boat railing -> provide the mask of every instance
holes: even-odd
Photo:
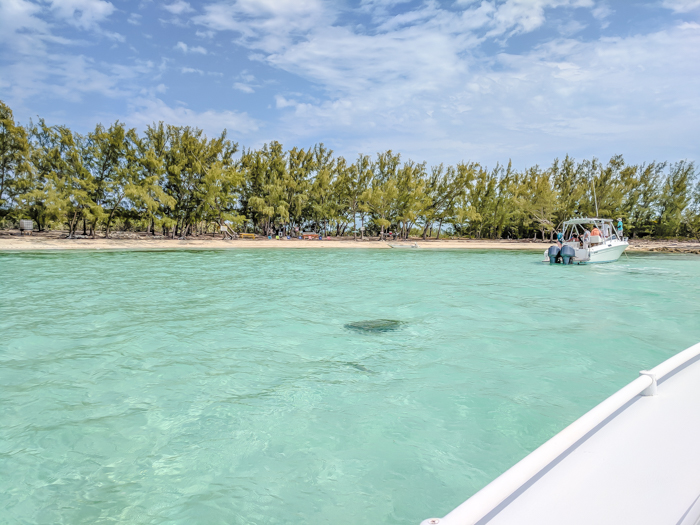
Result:
[[[700,342],[668,359],[649,371],[641,371],[640,376],[598,405],[538,448],[444,517],[424,520],[420,525],[473,525],[501,510],[501,507],[524,490],[546,469],[596,430],[638,396],[656,395],[657,384],[683,368],[700,355]]]

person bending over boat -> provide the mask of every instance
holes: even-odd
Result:
[[[582,242],[583,248],[587,248],[588,245],[590,241],[591,232],[584,228],[584,232],[582,238]]]

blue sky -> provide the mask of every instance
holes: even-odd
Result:
[[[10,105],[21,123],[40,115],[52,124],[66,124],[80,132],[118,120],[140,129],[155,121],[197,126],[213,136],[226,127],[230,138],[249,148],[277,139],[286,147],[308,147],[320,141],[348,159],[392,148],[407,158],[432,164],[473,160],[490,165],[512,159],[516,167],[550,163],[554,157],[603,158],[620,152],[630,161],[700,159],[700,0],[603,1],[599,0],[460,0],[452,1],[370,0],[325,2],[321,0],[215,0],[210,2],[87,0],[0,0],[0,98]]]

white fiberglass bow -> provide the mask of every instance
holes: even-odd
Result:
[[[648,371],[640,371],[640,376],[566,428],[444,517],[425,520],[422,525],[528,524],[547,525],[615,525],[631,523],[638,525],[697,525],[700,521],[700,351],[699,343]]]

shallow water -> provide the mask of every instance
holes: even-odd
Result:
[[[700,340],[700,257],[632,254],[616,264],[584,267],[549,266],[538,263],[540,253],[441,251],[288,250],[227,251],[3,253],[0,257],[0,523],[55,524],[205,524],[368,523],[415,524],[428,517],[445,514],[530,451],[646,369]],[[375,320],[399,321],[391,331],[361,331],[345,325]]]

